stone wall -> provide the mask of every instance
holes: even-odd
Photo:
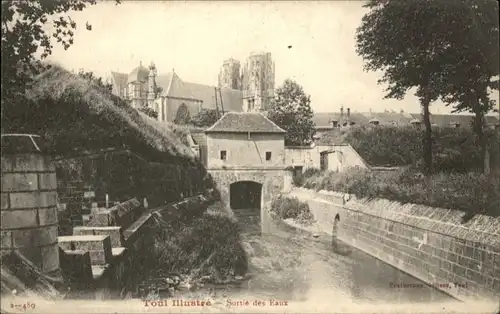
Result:
[[[437,284],[446,286],[437,288],[460,300],[479,299],[483,298],[497,300],[500,293],[500,219],[478,215],[466,224],[461,224],[462,213],[457,211],[412,204],[405,205],[385,200],[358,200],[353,197],[343,205],[344,196],[338,193],[322,191],[318,192],[295,187],[290,194],[308,203],[323,232],[331,233],[334,216],[339,213],[340,223],[337,235],[339,239],[431,285]]]
[[[230,188],[231,184],[241,181],[253,181],[262,185],[261,200],[261,214],[262,232],[266,232],[267,221],[270,217],[268,213],[273,199],[277,195],[285,189],[285,177],[288,177],[288,183],[290,183],[290,172],[281,168],[271,169],[246,169],[239,168],[235,169],[211,169],[209,172],[216,184],[216,188],[220,195],[220,200],[222,205],[231,216],[233,213],[230,207]]]
[[[109,199],[115,201],[123,201],[136,197],[141,200],[147,196],[150,206],[162,205],[165,201],[172,202],[188,195],[192,195],[205,189],[202,184],[204,175],[202,167],[198,168],[185,164],[150,162],[128,150],[107,150],[70,158],[66,157],[57,160],[57,177],[60,188],[58,192],[62,203],[68,202],[67,208],[73,216],[82,215],[77,210],[83,206],[83,195],[85,191],[92,191],[96,194],[94,201],[103,207],[105,200],[105,194],[109,194]],[[75,203],[74,208],[69,209],[69,202]]]
[[[289,147],[285,148],[285,164],[288,166],[300,166],[304,168],[316,168],[320,169],[321,163],[321,152],[332,152],[328,154],[328,170],[335,171],[342,171],[350,167],[358,167],[367,168],[368,166],[360,155],[348,144],[340,144],[338,145],[314,145],[310,147]]]
[[[58,233],[56,179],[55,168],[50,157],[37,153],[15,154],[7,154],[3,153],[1,159],[1,249],[2,253],[16,249],[31,261],[45,273],[57,273],[59,269],[59,254],[57,241]]]

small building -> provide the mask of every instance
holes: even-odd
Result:
[[[285,177],[287,173],[285,165],[285,131],[261,113],[257,112],[228,112],[211,127],[205,131],[206,143],[205,156],[201,156],[220,193],[223,206],[238,217],[246,216],[263,217],[264,210],[269,208],[272,198],[280,193],[284,187]],[[253,214],[248,212],[254,210]]]

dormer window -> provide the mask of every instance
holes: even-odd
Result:
[[[220,159],[223,160],[227,160],[227,151],[223,150],[221,151],[220,152]]]

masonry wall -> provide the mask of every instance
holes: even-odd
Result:
[[[261,220],[262,232],[267,232],[269,227],[269,220],[270,218],[269,211],[271,204],[273,198],[286,189],[290,189],[291,181],[290,172],[282,169],[267,170],[241,169],[226,169],[228,170],[219,169],[217,170],[210,170],[210,173],[215,182],[217,189],[220,194],[220,201],[225,210],[231,215],[233,215],[233,211],[230,206],[230,188],[231,184],[241,181],[252,181],[262,185],[261,196],[261,212],[260,210]]]
[[[226,166],[231,166],[246,167],[250,166],[261,167],[271,167],[282,166],[284,163],[284,134],[258,134],[250,133],[250,140],[247,133],[211,133],[207,135],[207,168]],[[226,151],[226,160],[221,160],[220,155],[222,150]],[[271,160],[266,160],[266,152],[271,152]]]
[[[333,220],[337,212],[340,216],[340,223],[337,236],[341,240],[380,259],[385,262],[429,284],[448,284],[450,287],[437,287],[460,300],[488,298],[497,301],[500,294],[500,219],[480,215],[465,224],[461,224],[462,213],[457,211],[412,204],[403,205],[385,200],[374,200],[368,201],[352,199],[342,206],[342,194],[324,191],[316,192],[295,187],[290,194],[308,203],[322,230],[331,233]]]
[[[356,166],[366,168],[367,166],[364,161],[350,145],[317,145],[319,146],[307,147],[287,147],[285,150],[285,162],[287,166],[301,166],[305,168],[320,168],[321,164],[321,152],[330,151],[332,152],[328,154],[328,170],[335,171],[342,171],[350,167],[354,167]]]
[[[59,269],[58,230],[56,179],[55,168],[49,156],[33,153],[28,154],[2,154],[1,161],[1,248],[2,254],[16,249],[29,259],[45,273],[57,273]]]

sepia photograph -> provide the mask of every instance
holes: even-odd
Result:
[[[1,94],[1,314],[56,313],[500,313],[500,88],[499,3],[494,0],[368,0],[294,1],[2,0]]]

